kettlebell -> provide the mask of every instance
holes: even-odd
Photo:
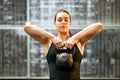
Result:
[[[60,49],[56,51],[56,66],[61,69],[67,69],[72,67],[73,63],[73,61],[74,49]]]

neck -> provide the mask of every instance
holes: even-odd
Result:
[[[57,37],[63,41],[65,41],[70,37],[69,33],[59,33]]]

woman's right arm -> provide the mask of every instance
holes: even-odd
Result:
[[[55,44],[57,48],[61,47],[62,43],[62,41],[60,41],[57,37],[52,34],[48,32],[43,29],[42,29],[39,27],[35,25],[27,24],[24,26],[24,31],[28,34],[33,38],[38,41],[43,45],[47,44],[51,41],[50,40]]]

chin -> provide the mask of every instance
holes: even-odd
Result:
[[[66,34],[68,32],[66,31],[62,31],[60,32]]]

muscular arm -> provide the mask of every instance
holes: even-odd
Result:
[[[27,33],[36,40],[43,44],[45,44],[49,39],[52,40],[55,36],[52,34],[40,28],[35,25],[30,25],[28,24],[24,26],[24,31]]]
[[[74,40],[81,43],[82,44],[86,43],[86,42],[94,37],[102,31],[103,27],[104,26],[100,23],[95,23],[93,24],[92,24],[82,30],[74,35],[73,36],[72,38],[74,38]]]
[[[57,38],[57,37],[52,34],[48,32],[43,29],[42,29],[39,27],[38,27],[35,25],[26,24],[24,27],[24,31],[28,34],[33,38],[38,41],[45,47],[49,45],[50,41],[51,41],[56,45],[56,49],[57,48],[61,47],[62,43],[62,41]]]
[[[95,23],[93,24],[92,24],[82,30],[74,35],[65,42],[66,44],[67,42],[66,48],[72,48],[75,43],[78,44],[76,43],[80,43],[81,46],[78,47],[81,47],[79,48],[83,50],[81,50],[83,53],[85,43],[89,40],[93,38],[102,31],[103,27],[104,26],[100,23]]]

